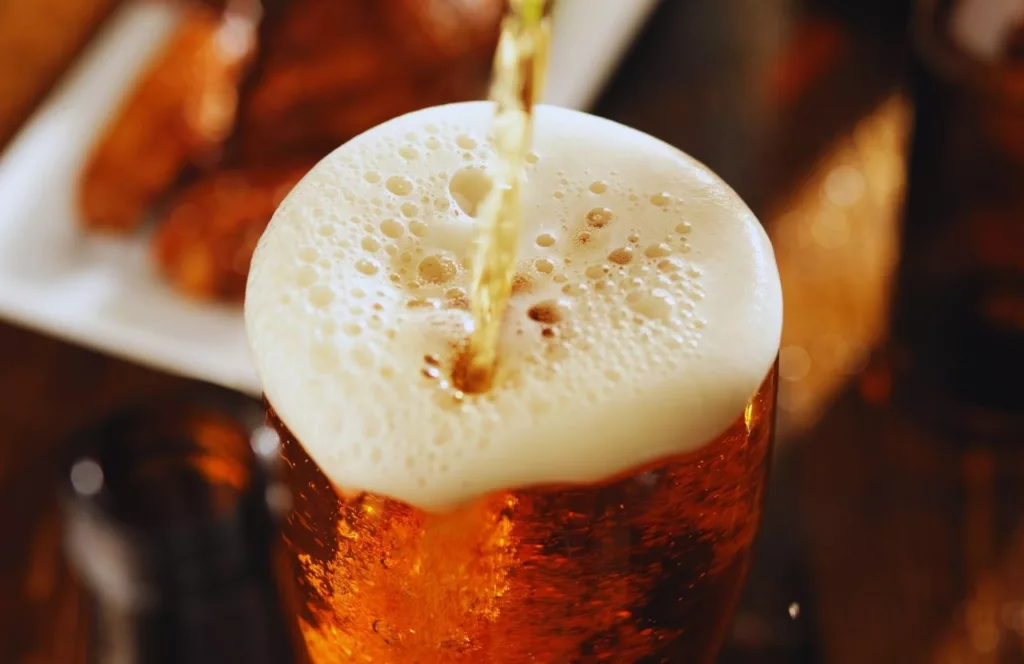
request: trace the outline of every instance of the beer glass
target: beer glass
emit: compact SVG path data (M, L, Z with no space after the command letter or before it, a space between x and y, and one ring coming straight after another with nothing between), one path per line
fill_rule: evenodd
M280 433L294 508L284 528L300 600L300 627L314 663L712 662L743 582L760 514L771 444L782 305L777 269L765 232L737 195L700 163L650 136L595 116L548 106L536 107L517 265L502 323L495 385L473 395L460 390L453 370L465 358L474 209L487 188L492 105L480 102L423 109L380 125L337 150L313 169L280 206L254 255L246 298L246 323L272 422Z
M596 484L511 488L484 497L449 513L431 514L397 500L366 493L350 496L338 491L271 412L271 420L282 435L286 475L296 503L284 527L299 590L301 627L314 664L356 661L379 662L712 662L724 637L747 570L752 542L759 522L772 441L777 376L774 369L730 428L697 452L665 459Z

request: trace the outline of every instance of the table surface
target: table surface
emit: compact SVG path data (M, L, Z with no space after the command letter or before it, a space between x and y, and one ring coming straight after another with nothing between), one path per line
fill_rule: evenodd
M989 632L961 619L961 601L985 600L972 615L992 609L1001 561L996 550L964 554L960 537L969 491L950 501L922 486L894 482L867 468L886 468L880 434L857 428L872 417L858 410L864 379L852 381L884 334L887 284L896 254L896 232L909 110L898 89L902 19L892 3L807 2L807 7L779 0L665 0L596 109L599 113L652 133L696 155L729 180L764 219L775 244L787 299L785 338L781 355L780 444L760 556L725 658L728 662L825 661L832 663L995 662L1019 660L972 657ZM51 488L55 462L68 435L122 405L194 388L194 384L0 323L0 513L5 533L0 549L0 661L65 663L79 623L68 599ZM931 470L973 468L970 477L993 473L992 460L943 457ZM970 574L947 575L947 567L966 556L987 582L974 584ZM911 451L887 467L898 475L906 470ZM805 602L805 615L789 620L790 602ZM982 499L969 504L989 515L996 503ZM838 427L845 435L821 436L821 426Z

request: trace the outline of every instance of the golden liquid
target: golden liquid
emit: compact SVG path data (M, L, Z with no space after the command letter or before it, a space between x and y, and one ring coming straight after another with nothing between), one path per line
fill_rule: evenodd
M497 363L499 331L512 286L521 226L521 199L520 192L527 153L530 147L533 111L537 96L543 88L550 34L550 0L510 0L508 13L504 20L494 62L490 98L497 104L493 122L494 144L497 157L492 175L494 185L480 206L477 250L473 263L473 279L470 302L474 325L464 360L457 365L453 378L455 385L465 393L486 391L492 384Z
M744 579L760 515L773 429L776 376L774 369L729 428L697 451L662 459L596 483L532 486L495 491L448 512L432 513L380 494L340 492L275 416L270 420L282 435L285 476L296 501L283 529L292 553L300 628L313 664L364 662L387 664L565 664L581 662L672 664L711 664L725 634Z

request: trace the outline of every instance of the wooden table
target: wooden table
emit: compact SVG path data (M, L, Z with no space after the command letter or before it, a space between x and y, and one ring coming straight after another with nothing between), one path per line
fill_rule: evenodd
M853 371L884 328L885 285L894 255L894 230L901 178L900 138L907 125L906 104L892 96L899 69L892 66L894 32L857 31L861 14L844 14L826 0L811 3L813 12L795 12L787 3L764 0L666 0L598 107L598 112L657 135L693 153L732 182L768 222L776 242L788 300L819 308L787 311L782 419L785 430L803 429ZM50 485L61 444L75 430L126 404L194 388L196 384L0 323L0 563L0 662L71 662L66 649L80 626L61 591L69 581L60 563L59 537ZM857 205L841 205L843 223L836 222L836 205L822 200L836 171L860 173L868 194ZM862 14L876 8L890 19L885 25L902 25L892 3L860 3Z

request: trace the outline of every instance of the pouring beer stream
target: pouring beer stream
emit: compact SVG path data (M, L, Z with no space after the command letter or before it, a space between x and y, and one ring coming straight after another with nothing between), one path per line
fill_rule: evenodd
M452 381L458 389L467 393L484 392L492 385L497 369L499 334L508 299L511 293L522 223L521 194L524 170L531 141L534 106L544 86L550 38L552 0L510 0L510 9L504 20L494 60L490 98L496 105L493 127L495 154L492 188L481 204L478 217L478 234L470 298L473 327L466 354L454 368Z

